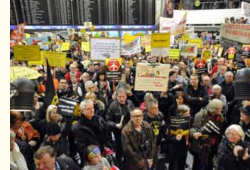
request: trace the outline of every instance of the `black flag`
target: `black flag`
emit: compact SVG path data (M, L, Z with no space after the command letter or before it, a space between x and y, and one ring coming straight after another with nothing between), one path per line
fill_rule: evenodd
M45 103L47 108L50 104L52 104L56 105L58 102L58 97L55 90L54 86L53 79L51 72L50 65L49 67L48 59L46 59L47 69L47 79L45 85L46 89L45 94Z

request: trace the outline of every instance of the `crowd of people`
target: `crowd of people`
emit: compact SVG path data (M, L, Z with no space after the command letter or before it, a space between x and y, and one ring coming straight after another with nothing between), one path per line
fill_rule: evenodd
M199 52L195 62L191 57L182 57L178 60L172 60L167 57L153 57L143 49L141 53L133 56L123 56L122 71L123 75L121 80L107 80L104 64L100 62L92 61L87 54L79 53L76 48L70 54L73 60L67 63L65 68L53 67L49 70L53 73L54 88L58 97L77 100L79 104L79 111L71 116L66 116L60 113L57 104L45 103L46 83L48 79L45 67L36 67L42 76L33 81L36 86L33 111L27 112L10 110L10 130L11 169L16 170L56 170L107 170L111 169L132 170L162 170L167 169L167 165L169 170L184 170L187 166L186 162L188 151L194 156L192 170L210 170L214 169L223 170L250 170L250 100L239 100L235 98L235 86L233 82L235 75L240 68L250 67L250 48L237 49L234 59L228 59L227 48L221 57L214 51L211 58L204 62L205 67L201 70L197 62L203 60ZM171 68L169 75L168 87L165 92L149 91L134 91L136 66L138 62L170 64ZM179 131L173 131L171 124L173 117L188 120L188 127ZM28 67L25 62L17 62L12 60L12 66L20 65ZM203 47L208 49L213 48L209 42Z

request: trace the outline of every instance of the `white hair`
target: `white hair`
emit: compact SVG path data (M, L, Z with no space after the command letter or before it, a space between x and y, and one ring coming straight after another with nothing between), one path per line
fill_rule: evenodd
M214 86L213 84L212 91L216 90L220 90L221 92L221 86L217 84L215 84Z
M85 89L87 89L91 86L95 84L90 80L89 80L86 82L85 82L84 86L85 84Z
M87 99L83 100L80 104L80 110L83 110L86 106L87 104L92 103L93 103L93 101L89 99Z
M235 75L230 71L228 71L225 73L225 76L233 75L231 76Z
M217 109L222 108L223 108L224 104L221 100L217 99L214 99L210 101L207 107L209 112L214 113L212 112L216 112Z
M244 140L245 136L244 132L241 127L242 126L235 124L230 125L226 130L225 133L226 137L228 134L229 133L233 130L234 130L241 136L241 140Z

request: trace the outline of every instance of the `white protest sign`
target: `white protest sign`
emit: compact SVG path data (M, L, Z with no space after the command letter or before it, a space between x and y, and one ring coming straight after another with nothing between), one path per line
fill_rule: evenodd
M121 46L120 39L110 38L92 38L90 39L91 55L91 59L94 60L106 60L104 59L108 57L113 58L119 58L120 56L121 50Z
M121 50L121 54L124 55L131 55L141 52L140 39L140 37L137 37L136 39L131 42L127 44L126 43L125 41L122 41Z

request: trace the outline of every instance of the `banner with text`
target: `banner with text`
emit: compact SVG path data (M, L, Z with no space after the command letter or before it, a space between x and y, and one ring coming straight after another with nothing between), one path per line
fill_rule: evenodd
M250 42L250 24L222 24L220 29L221 37L238 42L246 44L249 44Z
M105 58L119 58L121 53L121 44L120 39L102 38L92 38L90 39L91 53L91 59L94 60L105 60Z
M135 86L135 90L142 91L166 91L168 87L168 81L169 77L170 65L168 64L157 64L155 65L147 63L138 63L136 66L136 71Z

